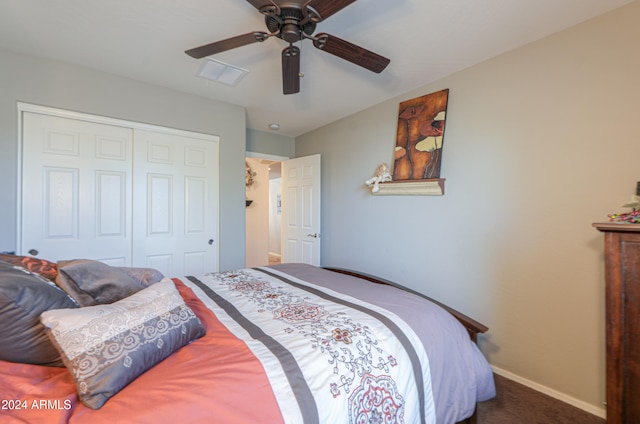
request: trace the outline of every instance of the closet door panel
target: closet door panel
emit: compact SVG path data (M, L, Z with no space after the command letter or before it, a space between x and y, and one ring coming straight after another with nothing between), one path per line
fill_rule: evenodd
M125 237L127 233L126 222L128 199L127 198L127 174L122 172L96 171L96 197L97 201L96 210L96 222L97 238L116 236Z
M173 178L171 175L149 174L147 177L147 196L146 200L147 222L147 236L171 236L173 233L172 229L173 223Z
M129 230L131 218L132 174L132 130L123 127L23 111L22 160L22 191L20 249L21 254L32 254L53 261L66 259L85 258L102 260L108 263L131 265L131 234Z
M185 180L185 218L186 222L185 229L185 233L190 234L206 236L205 232L207 227L206 219L205 215L207 199L207 182L205 178L195 177L187 177Z
M78 169L68 168L52 168L44 166L43 171L43 202L42 209L44 221L43 238L49 240L73 239L77 237L78 229L78 218L77 214L78 204ZM37 206L35 210L30 212L37 212Z
M154 266L166 275L194 275L218 270L218 253L217 249L218 227L218 142L174 133L167 133L135 129L134 134L134 198L136 202L134 206L134 262L146 266Z

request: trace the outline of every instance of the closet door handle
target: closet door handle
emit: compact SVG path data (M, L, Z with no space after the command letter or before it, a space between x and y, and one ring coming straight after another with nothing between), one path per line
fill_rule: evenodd
M214 241L213 239L209 239L208 242L209 245L213 245Z

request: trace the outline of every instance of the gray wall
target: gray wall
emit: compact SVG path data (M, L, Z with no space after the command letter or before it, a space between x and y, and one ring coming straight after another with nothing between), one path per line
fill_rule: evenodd
M220 136L220 181L220 270L244 266L245 251L244 164L246 129L244 108L199 97L183 94L163 88L75 66L34 58L0 50L0 182L0 251L11 251L16 249L17 173L18 156L17 105L18 101L192 131Z
M481 349L498 370L554 394L595 413L603 414L605 349L603 237L590 224L607 220L607 213L625 210L619 206L630 200L640 176L640 142L637 130L640 64L636 41L640 39L640 1L621 9L506 54L297 138L296 155L322 154L322 264L357 269L405 284L468 313L491 328L480 341ZM364 185L380 162L392 160L399 102L443 89L450 88L441 177L446 178L444 197L398 196L371 196Z
M246 140L246 150L250 152L267 154L277 156L293 158L295 154L295 138L272 132L262 131L251 129L247 129Z

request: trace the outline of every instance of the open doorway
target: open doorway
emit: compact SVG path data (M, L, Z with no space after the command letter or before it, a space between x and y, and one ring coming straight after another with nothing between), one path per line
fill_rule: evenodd
M246 191L247 199L253 201L247 207L246 249L247 267L261 266L269 263L269 210L274 211L275 218L273 222L280 225L280 231L274 230L275 237L280 233L281 241L273 244L274 253L281 255L281 262L285 263L294 262L320 266L321 238L321 158L318 154L292 159L283 159L278 163L281 167L281 184L272 184L283 192L279 195L274 194L270 207L269 194L269 165L279 161L275 158L253 158L247 155L248 175L252 182ZM277 251L278 244L281 251Z
M268 261L270 266L281 262L281 238L282 216L282 183L281 162L274 162L269 165L269 240Z
M289 158L251 153L247 152L246 162L247 166L246 193L246 266L251 267L280 263L281 259L282 190L281 161Z

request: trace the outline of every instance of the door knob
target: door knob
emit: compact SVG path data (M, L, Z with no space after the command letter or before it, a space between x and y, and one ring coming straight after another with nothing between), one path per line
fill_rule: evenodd
M319 234L317 233L311 233L306 236L313 238L318 238L319 236Z
M213 245L214 241L213 239L209 239L208 242L209 245Z
M30 249L28 252L29 254L33 256L37 256L39 253L39 251L35 249Z

